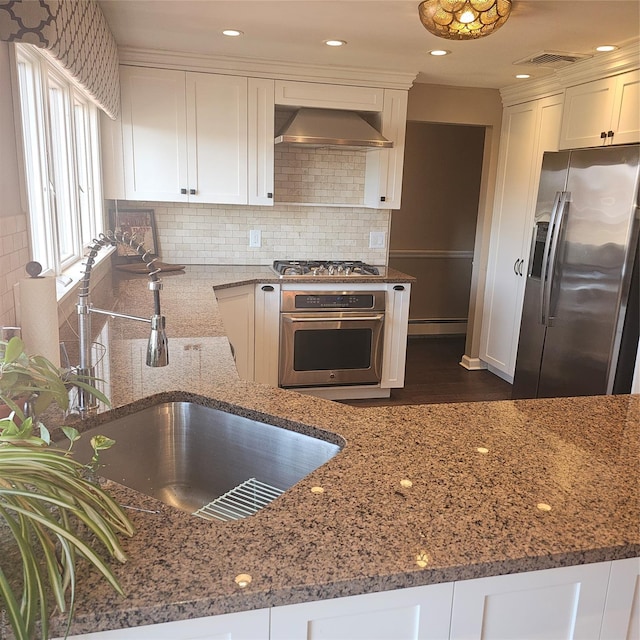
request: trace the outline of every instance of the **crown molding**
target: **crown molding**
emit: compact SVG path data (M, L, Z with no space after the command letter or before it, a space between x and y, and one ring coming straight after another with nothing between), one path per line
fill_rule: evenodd
M604 54L598 54L591 58L583 60L557 70L552 74L543 78L531 80L521 84L510 85L500 89L503 106L508 106L561 93L568 87L637 69L640 67L640 39L613 52Z
M241 75L261 78L315 82L322 82L331 84L409 90L418 74L397 71L368 69L355 67L331 67L251 58L227 57L126 47L120 47L118 51L121 64L233 75Z

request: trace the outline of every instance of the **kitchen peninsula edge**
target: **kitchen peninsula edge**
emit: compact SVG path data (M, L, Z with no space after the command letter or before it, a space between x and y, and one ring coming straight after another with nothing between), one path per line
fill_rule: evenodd
M145 329L121 319L108 319L100 335L108 350L109 392L117 415L130 413L161 400L191 400L304 432L336 434L346 442L340 453L251 518L223 524L203 521L112 482L106 483L115 498L126 507L138 533L124 543L129 562L113 567L127 596L118 597L95 574L81 570L72 634L130 627L484 577L640 557L638 476L640 395L363 408L356 408L282 389L238 380L212 288L279 280L267 267L193 266L178 274L163 274L162 302L169 338L170 366L159 370L144 367ZM144 277L113 273L113 309L142 316L151 305ZM241 573L252 575L252 582L242 590L233 579ZM91 427L109 418L103 413L82 426ZM64 633L63 620L54 623L54 635ZM385 281L401 281L398 272L387 274Z

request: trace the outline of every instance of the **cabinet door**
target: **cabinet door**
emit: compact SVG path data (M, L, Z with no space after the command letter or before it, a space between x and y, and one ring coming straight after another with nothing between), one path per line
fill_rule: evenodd
M124 170L126 199L134 200L146 200L184 202L188 201L187 148L185 90L185 73L180 71L122 66L120 74L121 87Z
M404 386L408 327L408 321L411 287L408 283L387 285L387 293L384 334L383 370L380 388L400 388Z
M260 284L255 287L255 350L254 381L277 387L278 383L280 308L280 286L271 284Z
M601 563L455 582L450 640L476 639L491 640L545 640L598 640L604 608L610 569L610 562Z
M513 378L524 292L526 268L530 246L530 233L532 226L543 152L557 150L562 110L562 96L558 95L504 109L500 155L488 260L480 356L497 374L512 383Z
M243 380L254 380L254 285L243 285L215 290L218 307L231 348L239 378Z
M640 70L636 70L617 76L616 90L611 124L611 129L614 133L612 143L619 144L635 143L640 141Z
M269 640L269 609L264 609L181 621L116 630L69 636L67 640Z
M186 73L188 150L188 185L190 202L236 204L247 204L247 78L203 73Z
M273 206L274 200L273 194L274 188L274 80L261 79L249 78L248 83L248 204Z
M104 199L125 199L125 193L123 163L122 130L122 124L121 119L113 120L100 111L100 141L102 172L103 194Z
M385 89L308 82L290 81L284 81L276 80L275 85L275 104L303 107L326 108L376 112L382 111Z
M565 94L560 143L560 149L568 149L603 145L607 139L602 137L602 133L606 134L610 129L615 95L616 81L615 77L612 77L567 88Z
M388 209L399 209L401 205L401 199L408 93L401 90L385 90L382 117L381 133L386 138L393 141L393 148L368 151L366 157L365 192L364 197L365 205L369 207Z
M441 640L448 637L453 583L443 584L397 590L273 608L271 614L271 640L405 640Z
M640 640L640 557L611 562L611 571L600 638L604 640Z

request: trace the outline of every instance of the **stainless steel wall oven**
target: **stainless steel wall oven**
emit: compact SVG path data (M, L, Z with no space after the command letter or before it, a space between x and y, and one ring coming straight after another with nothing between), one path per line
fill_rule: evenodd
M281 387L301 387L378 384L381 378L384 329L385 291L286 291L282 292L280 315L280 340L279 383Z

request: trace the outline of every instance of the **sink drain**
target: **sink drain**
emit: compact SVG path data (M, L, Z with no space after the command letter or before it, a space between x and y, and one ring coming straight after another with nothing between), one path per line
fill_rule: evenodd
M228 521L241 519L252 515L267 505L284 492L283 490L259 481L254 478L250 478L216 499L194 512L193 515L209 520Z

